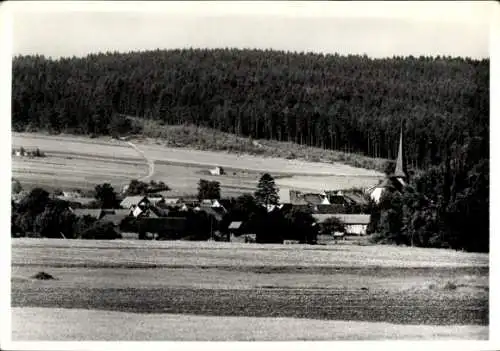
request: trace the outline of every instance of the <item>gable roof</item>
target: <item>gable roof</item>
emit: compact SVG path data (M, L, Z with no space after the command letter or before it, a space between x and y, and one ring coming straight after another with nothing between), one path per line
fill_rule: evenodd
M231 222L228 228L229 229L239 229L241 227L242 223L241 221L233 221L235 222Z
M127 196L121 201L120 206L123 208L127 208L127 209L133 206L137 206L140 202L144 202L143 201L148 203L150 202L148 198L145 196Z
M343 213L344 211L344 207L343 205L335 204L332 204L328 205L319 205L315 206L314 211L315 213L320 214L334 214Z
M323 199L321 195L320 194L308 193L303 195L303 199L308 203L311 204L318 205L323 203Z
M343 196L348 199L349 199L353 202L360 205L366 205L369 203L367 199L363 196L359 194L355 193L348 193Z

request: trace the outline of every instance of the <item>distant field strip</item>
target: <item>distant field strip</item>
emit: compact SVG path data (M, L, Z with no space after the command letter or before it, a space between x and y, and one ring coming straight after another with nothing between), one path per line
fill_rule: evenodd
M314 340L384 340L388 339L425 340L459 340L488 340L488 328L484 326L433 326L399 325L382 323L309 320L305 319L285 318L221 317L198 316L171 314L140 314L120 312L46 308L12 308L13 341L27 340L68 341L72 340L127 341L287 341ZM116 321L120 321L118 328L110 328ZM46 328L39 328L42 324Z
M105 139L87 139L83 137L61 136L50 136L35 134L13 133L13 147L40 148L48 157L42 159L12 158L13 176L18 178L21 182L62 187L76 187L93 188L97 183L107 182L115 186L121 186L133 179L163 181L174 190L181 193L195 193L200 178L220 181L222 196L235 196L254 191L261 173L269 172L277 177L276 183L284 192L291 188L306 191L313 191L354 187L368 187L377 183L381 175L377 172L336 163L332 164L320 163L232 154L221 152L200 151L178 148L172 148L136 142L127 142ZM212 176L205 173L215 166L222 166L226 168L227 174L223 176Z
M318 246L296 245L291 246L205 242L188 242L113 241L69 240L47 239L34 240L23 238L12 239L12 264L74 264L82 261L88 264L110 263L117 264L147 264L201 266L305 266L362 267L366 266L397 267L489 267L489 255L485 254L461 252L446 250L388 246Z

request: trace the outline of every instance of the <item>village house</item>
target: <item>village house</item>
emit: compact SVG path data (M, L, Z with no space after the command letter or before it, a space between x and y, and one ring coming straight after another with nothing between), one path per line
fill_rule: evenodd
M128 196L123 199L120 204L121 207L125 209L130 209L134 210L136 207L140 207L144 208L149 206L151 203L147 196L144 196L140 195L138 196Z
M209 171L211 175L216 176L224 175L225 173L223 168L218 166L217 165L214 169L210 169Z
M232 242L235 241L235 237L238 236L242 235L243 223L242 221L234 221L230 223L228 227L228 241Z

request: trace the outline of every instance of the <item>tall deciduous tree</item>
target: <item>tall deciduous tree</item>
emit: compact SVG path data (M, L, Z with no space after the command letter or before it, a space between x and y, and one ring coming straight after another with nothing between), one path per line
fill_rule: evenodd
M208 199L212 200L215 199L220 199L221 195L220 182L216 181L210 181L202 179L200 179L198 186L198 198L199 200Z
M112 186L108 183L103 183L105 184L97 185L95 188L95 193L96 193L95 197L99 202L101 207L104 208L113 208L117 207L117 195L114 190Z

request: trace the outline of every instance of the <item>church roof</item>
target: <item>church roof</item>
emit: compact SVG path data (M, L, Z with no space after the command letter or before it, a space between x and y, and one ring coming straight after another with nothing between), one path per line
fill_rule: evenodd
M397 156L396 165L394 173L394 177L402 178L406 178L407 176L404 159L403 144L403 132L401 127L399 145L398 152Z

